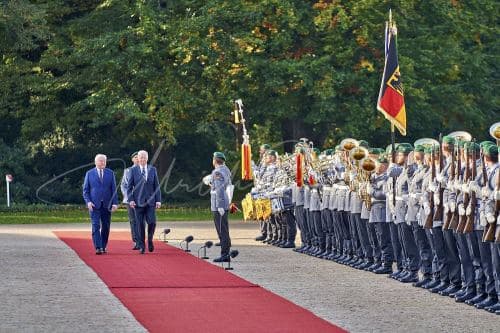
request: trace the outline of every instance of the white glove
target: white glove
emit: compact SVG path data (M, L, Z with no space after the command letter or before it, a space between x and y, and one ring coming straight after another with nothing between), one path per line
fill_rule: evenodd
M445 214L448 213L449 209L449 207L448 203L444 203L443 206L444 212Z
M469 184L469 191L473 191L477 193L479 190L479 189L478 185L476 181L470 181Z
M218 211L221 217L222 216L225 214L225 210L222 208L218 208Z
M420 210L416 215L416 220L419 221L420 221L421 217Z
M491 224L495 223L495 216L493 214L489 213L487 215L486 213L486 218L487 222Z
M461 189L462 192L465 193L469 193L469 184L465 183L463 183Z
M487 218L483 215L485 214L480 214L480 216L479 221L481 226L486 227L488 223Z
M434 204L437 205L435 206L440 205L440 200L439 195L440 194L436 193L434 195Z
M204 177L203 178L202 180L205 185L210 185L212 178L211 180L212 176L210 175L208 175Z
M453 183L453 187L455 191L460 191L462 188L462 186L459 180L455 180Z
M486 186L482 188L481 193L482 197L485 198L489 198L491 194L491 192L488 187L489 186Z
M404 194L403 196L402 194L402 198L404 202L408 202L409 195L408 194Z
M431 212L431 210L429 204L424 204L424 211L425 215L429 215Z
M408 221L409 215L408 217L408 213L406 213L405 216L405 221Z
M429 190L432 192L436 192L437 190L437 184L433 183L435 182L430 182L429 185Z
M456 203L453 201L452 200L449 204L449 208L451 212L455 212L456 207Z
M469 204L466 209L465 214L468 216L470 216L472 212L472 208L470 204Z
M373 191L373 188L371 184L369 182L367 185L367 193L371 195Z
M444 176L440 173L439 172L436 176L436 181L440 183L443 183L444 179Z
M466 212L463 204L459 204L458 207L459 214L460 216L464 216Z

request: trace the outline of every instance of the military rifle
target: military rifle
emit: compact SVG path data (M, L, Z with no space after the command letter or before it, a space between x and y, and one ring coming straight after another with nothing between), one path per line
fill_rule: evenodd
M470 197L469 206L467 210L469 213L466 219L466 223L464 228L463 233L471 233L474 229L474 225L475 217L477 202L477 195L475 190L471 190ZM472 180L475 180L477 175L477 159L476 150L474 147L472 150L472 165L471 176Z

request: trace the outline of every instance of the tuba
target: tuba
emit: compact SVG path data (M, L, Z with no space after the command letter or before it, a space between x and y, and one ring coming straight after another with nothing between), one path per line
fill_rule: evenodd
M500 122L496 122L498 123L493 124L490 128L489 132L491 136L496 140L498 146L500 139Z

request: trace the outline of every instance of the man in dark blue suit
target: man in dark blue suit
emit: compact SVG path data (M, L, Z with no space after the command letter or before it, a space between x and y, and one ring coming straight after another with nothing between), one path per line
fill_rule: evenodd
M156 209L161 208L161 196L157 172L155 167L147 164L148 160L148 154L145 150L138 151L138 165L131 168L128 174L127 194L129 202L129 206L135 210L136 218L136 233L138 240L138 246L142 255L145 251L145 225L147 222L148 230L148 248L149 252L154 252L153 238L156 225Z
M106 167L106 156L102 154L98 154L95 158L95 163L96 167L86 172L83 188L83 197L88 208L92 223L92 233L93 243L96 250L96 254L99 255L106 252L110 228L111 214L117 209L118 201L116 190L116 182L114 172Z

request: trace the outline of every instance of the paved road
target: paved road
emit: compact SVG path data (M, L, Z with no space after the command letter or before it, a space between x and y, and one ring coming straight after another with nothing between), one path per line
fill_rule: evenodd
M438 296L387 278L333 263L258 243L252 240L257 228L254 224L231 223L232 247L240 249L240 255L235 261L234 273L282 296L310 310L319 316L352 332L439 332L443 331L464 332L498 332L500 317L454 302L451 298ZM59 224L55 225L36 225L0 226L0 272L2 301L0 305L0 332L85 332L98 330L102 332L142 332L143 328L88 267L63 243L53 235L52 230L90 230L89 226L84 224ZM193 249L206 240L215 240L216 234L210 222L174 222L160 224L157 230L161 231L166 225L172 229L169 239L171 245L177 246L180 240L190 234L194 236ZM127 230L127 223L114 223L111 230ZM219 248L211 248L208 255L213 258Z

